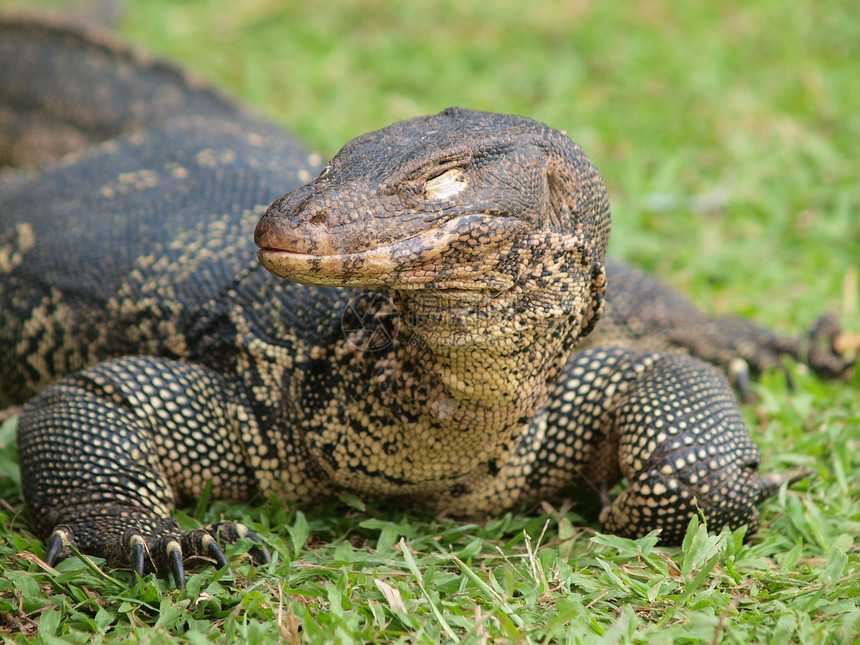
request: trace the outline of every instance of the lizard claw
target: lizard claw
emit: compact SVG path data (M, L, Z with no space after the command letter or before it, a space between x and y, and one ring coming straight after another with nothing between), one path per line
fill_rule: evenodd
M221 521L210 529L211 534L219 536L221 540L227 543L232 543L242 538L247 538L256 544L247 552L256 565L268 564L271 560L270 554L259 536L242 524L226 521Z
M129 557L132 568L135 574L139 577L143 577L145 565L145 542L142 536L136 533L129 541L131 552Z
M753 399L750 383L750 370L748 362L744 358L736 357L728 364L727 373L730 381L737 391L742 402L747 403Z
M759 501L763 500L775 494L779 487L784 483L791 485L805 479L816 475L817 471L813 469L804 469L789 473L771 473L760 475L761 491Z
M257 546L253 547L249 550L249 554L251 557L253 562L258 565L269 564L271 561L271 557L265 545L261 543Z
M232 570L224 553L218 545L214 538L209 537L211 541L208 544L207 550L210 557L216 562L216 566L220 569L226 569L228 578L227 580L222 580L222 584L234 589L234 585L229 580L233 575Z
M61 553L66 545L73 542L72 536L69 530L64 527L56 527L49 538L48 549L44 560L47 565L52 567L65 556Z
M808 334L807 361L816 373L827 378L836 378L849 379L857 362L857 356L860 351L860 336L842 330L837 317L832 311L818 318L810 328Z
M229 568L229 563L224 553L215 540L216 539L210 537L207 548L207 551L209 555L215 562L218 568Z
M129 567L138 578L150 572L158 572L163 576L169 573L173 578L177 589L184 589L186 585L185 560L200 556L211 559L219 569L226 569L232 575L228 560L221 545L232 544L245 537L254 543L248 552L252 562L257 565L268 564L271 560L268 551L259 536L242 524L227 521L186 532L171 518L154 518L141 514L136 516L112 517L113 523L93 526L99 518L88 522L76 517L73 523L57 524L47 537L45 561L49 566L70 555L69 546L73 545L82 552L104 558L108 567ZM98 536L97 540L88 539L88 536ZM76 541L75 535L84 536Z
M267 564L271 562L271 557L266 547L258 535L243 525L239 525L245 532L245 536L257 544L248 551L253 562L258 565Z
M173 577L177 589L185 589L186 584L185 579L185 572L182 560L182 551L180 543L175 538L168 538L165 542L163 547L165 551L167 558L168 567Z

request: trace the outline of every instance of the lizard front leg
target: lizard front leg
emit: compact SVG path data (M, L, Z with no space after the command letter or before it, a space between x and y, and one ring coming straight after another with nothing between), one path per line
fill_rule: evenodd
M607 434L611 445L617 446L617 471L630 483L614 500L607 499L600 517L604 530L630 537L639 537L660 528L663 543L681 543L691 516L701 514L713 531L747 525L752 535L760 524L757 504L774 492L784 476L758 474L760 457L738 408L737 400L725 378L714 368L690 357L668 353L644 353L634 357L625 371L632 376L614 398L608 412ZM602 481L596 463L586 465L582 472L604 489L614 484L610 479Z
M221 376L202 366L149 357L128 357L103 363L70 375L42 392L24 407L19 423L18 436L24 494L37 535L48 539L48 564L70 554L66 545L72 543L83 552L105 558L110 566L129 565L139 573L171 570L178 588L184 586L183 559L197 554L212 557L220 567L228 564L215 539L230 543L244 536L257 538L242 526L228 522L185 533L170 516L174 503L198 499L210 481L213 497L248 499L255 491L254 478L242 452L240 432L250 415L237 389ZM260 562L269 560L262 544L251 555Z
M660 528L663 543L681 543L691 516L702 513L713 531L749 525L751 534L759 524L758 502L774 492L785 477L758 474L759 453L738 410L737 400L724 376L715 368L686 355L609 347L584 350L571 357L544 413L532 422L509 460L495 473L449 490L454 508L465 513L494 513L514 505L563 496L574 483L598 496L604 504L600 519L605 531L636 538ZM613 501L609 491L625 478L630 483Z

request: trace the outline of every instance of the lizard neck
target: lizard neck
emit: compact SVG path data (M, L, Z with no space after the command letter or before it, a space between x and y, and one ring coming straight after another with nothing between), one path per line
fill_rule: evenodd
M400 311L401 327L397 336L396 366L393 372L395 405L391 408L401 410L418 422L403 424L403 443L424 447L425 462L435 462L436 473L452 476L466 472L478 464L507 455L528 419L533 418L548 396L548 390L567 358L578 330L573 319L560 309L536 319L526 319L537 310L523 294L509 293L476 297L463 294L395 294L393 298ZM428 445L436 446L436 450L426 451Z
M424 383L438 383L446 395L466 407L491 410L510 405L530 396L527 385L545 380L547 367L568 351L572 321L561 315L535 320L525 320L520 311L532 311L524 299L510 297L506 294L495 297L488 295L478 300L461 296L423 294L408 296L408 305L403 297L394 296L401 313L400 345L398 354L402 374L417 373Z

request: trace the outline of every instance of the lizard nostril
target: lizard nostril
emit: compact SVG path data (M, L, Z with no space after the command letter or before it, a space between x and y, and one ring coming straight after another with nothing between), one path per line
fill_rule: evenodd
M308 219L309 223L314 224L323 224L326 222L326 218L325 214L321 212L318 212Z

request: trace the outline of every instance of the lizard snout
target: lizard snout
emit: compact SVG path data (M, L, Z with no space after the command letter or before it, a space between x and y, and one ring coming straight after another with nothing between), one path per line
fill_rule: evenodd
M255 230L255 243L258 247L313 254L324 254L333 251L324 243L328 236L326 235L329 222L328 211L324 205L314 201L312 190L307 187L303 187L280 198L272 203L258 223Z

